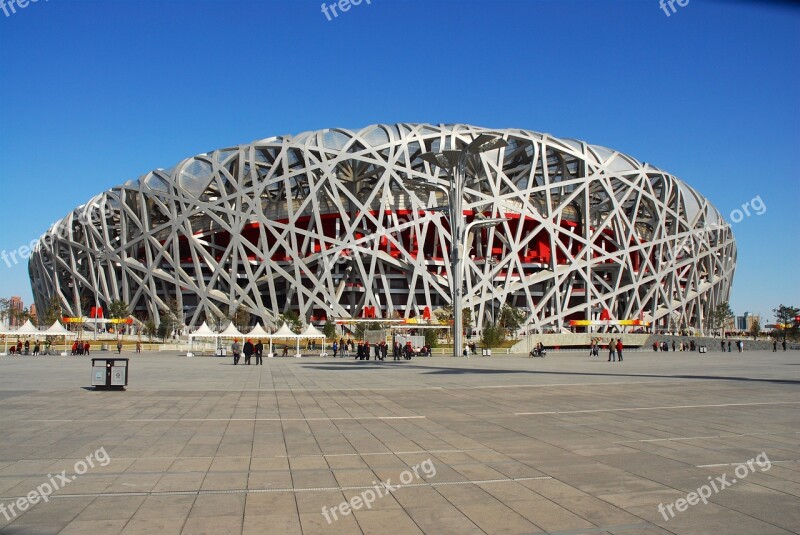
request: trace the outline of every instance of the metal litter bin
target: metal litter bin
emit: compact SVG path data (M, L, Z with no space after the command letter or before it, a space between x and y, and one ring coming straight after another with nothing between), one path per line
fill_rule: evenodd
M482 356L491 356L491 349L487 348L483 348L482 351Z
M128 383L128 370L129 358L92 358L92 371L91 384L97 390L124 390Z
M707 347L705 346L699 346L699 352L702 353L706 353L707 351Z

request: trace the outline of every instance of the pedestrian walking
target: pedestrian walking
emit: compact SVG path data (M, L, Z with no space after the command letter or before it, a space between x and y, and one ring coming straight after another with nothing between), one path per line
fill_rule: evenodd
M623 361L623 344L621 338L617 341L616 347L617 351L618 361L621 362Z
M241 347L239 343L238 344L238 339L234 339L234 341L231 346L231 350L233 357L233 361L234 365L238 365L240 359Z
M616 362L616 348L614 344L613 338L609 340L608 348L609 350L608 362Z
M777 339L774 339L773 342L773 352L777 352Z
M120 354L121 353L122 345L121 341L117 341L116 348L117 346L118 354Z
M251 358L254 352L254 346L248 338L245 343L243 347L243 351L245 359L244 362L247 366L251 364Z
M258 340L255 346L256 365L263 365L263 343L259 340Z
M337 356L338 348L339 346L337 341L334 341L332 345L333 358L336 358Z
M727 346L729 354L731 352L732 352L731 346L731 342L732 341L728 340L728 344Z
M142 347L142 343L137 341L136 346L136 354L141 353Z

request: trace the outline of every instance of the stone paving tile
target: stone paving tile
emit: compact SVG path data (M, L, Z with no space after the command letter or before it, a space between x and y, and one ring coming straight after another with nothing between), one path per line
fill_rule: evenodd
M96 520L76 520L68 524L63 530L59 532L59 535L84 535L89 534L116 535L120 534L128 522L128 519L119 520L107 519L100 519Z
M247 514L244 516L242 535L282 534L289 535L301 535L303 531L300 524L300 519L295 512L290 514L253 515Z
M206 517L190 516L186 521L181 532L182 534L191 535L218 535L222 533L241 533L242 529L243 518L240 514L239 516L218 516Z
M779 533L800 531L800 418L796 407L800 370L788 366L795 355L766 352L746 361L716 354L700 360L693 354L631 354L625 365L612 367L583 356L556 354L542 363L518 358L417 360L397 366L316 359L272 359L263 367L234 367L213 358L188 359L166 355L132 357L136 381L122 394L85 391L86 359L0 359L0 503L24 494L47 480L47 473L73 472L76 462L103 446L113 460L107 467L98 465L10 523L0 515L0 533L205 533L384 533L388 528L399 533L533 533L544 531L627 533ZM674 502L708 481L707 477L733 473L735 465L701 467L747 461L763 451L775 462L768 472L759 472L666 522L658 511L658 504ZM402 473L430 458L437 474L413 476L412 487L401 488L328 525L321 511L360 496L362 489L337 490L382 481L397 484ZM487 479L501 480L494 483L470 483Z

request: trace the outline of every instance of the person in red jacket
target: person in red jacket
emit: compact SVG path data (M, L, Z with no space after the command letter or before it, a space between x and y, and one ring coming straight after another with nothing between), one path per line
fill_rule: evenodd
M616 346L618 358L618 361L621 362L623 361L623 357L622 352L624 346L623 345L621 338L617 340Z

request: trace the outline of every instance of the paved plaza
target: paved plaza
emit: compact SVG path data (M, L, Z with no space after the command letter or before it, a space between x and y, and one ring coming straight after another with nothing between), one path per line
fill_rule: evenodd
M233 366L230 359L163 354L125 355L131 358L130 383L126 392L100 392L89 389L90 365L87 357L0 357L0 508L0 534L185 534L448 533L779 534L800 532L800 352L688 353L627 352L621 364L575 352L551 353L546 359L521 357L418 358L408 362L280 358L266 359L263 366Z

